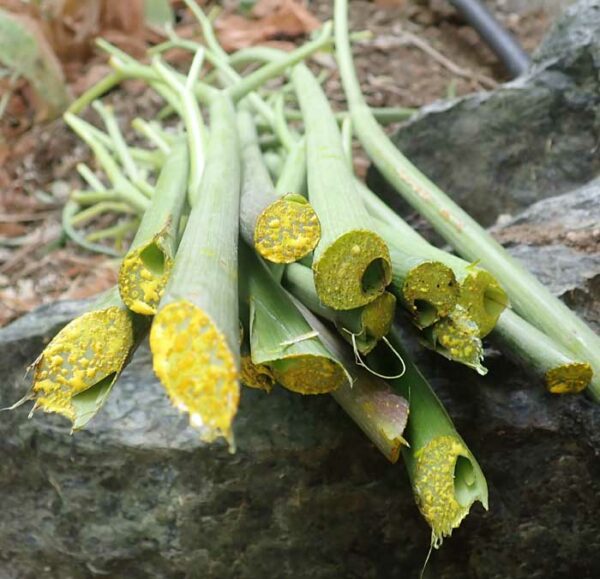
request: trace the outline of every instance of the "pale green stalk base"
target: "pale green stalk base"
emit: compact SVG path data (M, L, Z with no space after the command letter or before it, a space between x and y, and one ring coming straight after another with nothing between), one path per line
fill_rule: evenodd
M306 66L301 64L294 67L292 79L304 117L306 133L308 184L309 199L321 222L321 240L314 253L313 268L316 289L322 304L335 309L346 310L362 306L376 299L384 290L391 280L391 267L389 251L385 243L371 228L371 220L361 201L354 184L354 178L344 155L340 132L326 97L318 82Z
M239 150L233 105L224 94L210 104L211 130L205 168L196 205L192 209L177 254L172 274L166 288L151 330L150 342L155 370L174 404L190 414L190 423L199 429L204 440L211 441L220 436L225 437L234 450L232 423L239 401L239 335L237 282L240 167Z

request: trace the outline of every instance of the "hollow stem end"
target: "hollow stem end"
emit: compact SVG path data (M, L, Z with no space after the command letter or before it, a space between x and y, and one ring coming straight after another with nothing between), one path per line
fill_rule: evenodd
M323 304L336 310L347 310L363 306L375 300L385 289L391 280L391 262L388 248L384 241L374 232L366 230L352 230L340 236L327 247L313 264L313 268L316 291Z
M151 240L130 252L124 257L119 273L119 291L122 299L129 309L139 314L146 315L155 315L173 266L173 259L165 242L164 235L158 234Z
M439 547L444 538L451 535L453 529L457 528L469 512L473 503L478 500L486 509L488 494L485 479L473 457L459 437L450 435L444 435L433 438L423 447L416 452L413 479L417 504L422 514L432 529L434 546Z
M413 313L417 324L421 329L429 326L439 319L450 314L457 302L459 289L452 269L442 263L430 261L426 261L411 269L407 276L402 289L403 296Z
M251 359L251 355L246 355L241 358L240 380L245 386L270 392L274 386L275 380L271 371L268 367L262 364L254 364Z

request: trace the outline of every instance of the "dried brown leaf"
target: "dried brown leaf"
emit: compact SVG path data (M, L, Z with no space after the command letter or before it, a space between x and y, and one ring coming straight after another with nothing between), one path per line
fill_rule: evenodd
M253 11L253 18L249 19L236 14L227 14L219 18L216 23L216 28L219 39L225 50L230 51L274 40L286 40L293 39L306 34L320 27L320 22L303 4L295 0L259 0Z

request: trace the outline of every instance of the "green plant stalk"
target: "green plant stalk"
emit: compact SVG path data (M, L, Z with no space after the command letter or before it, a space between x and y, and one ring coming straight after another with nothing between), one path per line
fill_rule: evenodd
M310 204L303 196L293 193L282 196L277 193L264 163L251 113L240 107L237 118L242 152L243 174L240 216L241 220L241 233L246 242L257 250L262 257L274 263L289 263L302 258L312 252L319 240L320 228L318 219Z
M255 365L268 367L276 381L289 390L303 394L320 394L334 391L343 386L351 387L350 376L344 367L322 344L318 337L296 307L291 299L247 246L240 245L243 287L243 298L248 302L250 311L249 334L252 361Z
M202 181L196 204L192 207L176 257L172 273L160 303L150 334L150 342L155 372L165 387L174 405L190 414L190 423L199 429L204 440L211 441L222 435L234 450L232 424L239 402L239 335L238 312L238 233L241 171L235 113L231 100L224 93L221 98L213 100L210 105L211 131Z
M115 213L131 213L135 214L140 213L131 208L127 203L120 202L101 201L93 206L87 207L81 211L71 219L71 225L80 225L85 223L106 212L111 211Z
M253 64L257 62L270 62L278 59L285 55L285 51L276 48L265 46L250 46L239 50L229 55L229 61L232 66L244 66L249 64ZM369 31L358 31L351 34L351 41L356 42L366 41L373 38L373 34ZM323 46L323 50L329 51L333 45L333 38L328 38L328 42Z
M307 58L325 46L331 37L331 23L326 23L316 39L288 53L283 57L275 62L271 62L243 78L237 83L225 89L225 92L235 103L256 90L269 80L281 74L289 67ZM156 91L163 83L159 75L150 67L141 64L125 53L107 43L98 41L100 47L111 54L110 65L125 78L135 78L147 81ZM202 82L195 82L194 87L194 92L198 100L202 103L208 103L215 98L220 98L221 91ZM185 77L179 73L178 77L180 81L185 82Z
M491 337L499 342L502 350L510 357L519 362L528 373L542 380L547 390L554 394L569 394L581 392L591 383L593 372L589 363L576 361L570 352L513 312L508 309L503 312Z
M159 177L150 208L145 212L136 235L121 265L119 273L119 289L122 300L132 311L145 315L154 315L172 269L176 251L178 235L178 227L182 213L187 190L188 170L188 150L185 144L174 145L172 152L167 158Z
M372 230L370 217L364 207L354 184L354 178L349 168L343 151L340 132L328 102L318 82L305 65L299 64L293 70L291 78L304 116L306 135L308 188L310 201L321 221L321 239L314 253L313 268L316 289L322 303L335 309L352 309L366 304L374 300L382 293L391 280L391 266L388 248L383 240Z
M86 239L91 242L93 242L109 238L114 238L116 247L119 248L123 243L125 235L133 231L137 231L139 224L139 219L134 219L132 220L120 222L112 226L97 230L87 234Z
M403 455L419 509L432 530L432 545L437 548L445 537L449 536L468 514L474 502L479 501L487 511L488 505L488 492L486 480L475 458L456 430L449 416L427 381L404 350L398 330L394 326L390 335L393 346L401 354L406 370L403 376L389 381L393 389L410 401L410 415L407 427L406 438L409 446L403 447ZM389 356L384 361L380 355L380 363L386 366L386 371L395 371L394 362Z
M589 384L592 378L590 365L581 358L573 355L563 346L506 308L502 310L494 325L492 337L498 339L507 355L521 360L526 370L533 375L542 379L549 391L558 393L579 391ZM459 296L459 307L468 308L469 303L473 304L478 294L473 290L478 286L475 282L480 276L478 269L464 260L431 245L373 193L363 188L363 199L368 209L374 217L387 225L386 231L394 230L395 234L412 252L425 258L438 260L452 268L464 288L465 282L468 289ZM444 355L449 353L441 350L447 350L439 341L439 334L430 336L429 345ZM487 306L499 303L497 299ZM468 339L465 346L469 345Z
M454 309L459 299L459 288L455 275L451 268L439 261L429 260L422 257L413 255L402 250L402 244L396 236L392 237L382 235L389 247L392 266L392 290L412 315L415 325L421 329L430 326L443 317L449 315Z
M354 343L359 353L364 355L369 353L390 330L394 317L396 300L392 294L385 292L372 302L359 308L351 310L334 310L323 305L318 298L311 269L298 263L287 265L284 271L283 278L283 284L290 293L306 307L315 314L335 324L341 336L349 343Z
M87 143L94 153L97 159L104 169L115 190L118 191L123 201L130 204L134 208L139 211L145 211L149 205L149 200L141 193L127 180L114 160L108 151L104 146L88 129L88 123L69 113L65 113L64 118L67 123L79 137Z
M96 175L85 163L78 163L76 167L77 171L81 177L90 187L98 192L102 192L106 191L106 188L99 178Z
M385 134L372 116L363 98L354 69L348 35L347 0L335 0L335 32L337 55L344 89L347 97L355 131L364 148L386 178L402 196L432 224L436 229L464 258L480 262L503 285L517 313L572 352L574 356L590 363L594 371L594 377L589 389L595 399L600 402L600 338L562 302L558 299L516 260L477 223L406 159Z
M70 198L71 200L80 205L94 205L100 202L105 201L113 202L119 200L119 194L113 190L104 190L96 191L84 191L76 190L71 193Z
M355 364L349 349L308 310L299 304L299 308L309 323L318 333L325 346L341 361L351 374L352 381L350 386L344 384L331 394L336 401L390 462L395 463L398 459L401 451L407 444L404 436L409 410L406 398L393 391L385 381Z
M221 50L217 53L211 50L206 53L207 59L221 75L227 86L233 86L243 78L228 63L228 55ZM274 115L270 106L261 98L259 94L253 91L245 97L257 113L261 114L271 127L275 129ZM198 50L201 45L192 41L173 36L172 41L173 45L192 51ZM212 32L212 27L209 22L208 26L210 26Z
M33 384L31 392L26 398L35 400L34 410L40 408L45 411L61 414L71 421L73 430L80 430L96 415L106 401L115 383L148 328L143 319L129 312L118 296L118 289L114 288L103 294L91 304L89 310L66 325L52 340L33 364Z

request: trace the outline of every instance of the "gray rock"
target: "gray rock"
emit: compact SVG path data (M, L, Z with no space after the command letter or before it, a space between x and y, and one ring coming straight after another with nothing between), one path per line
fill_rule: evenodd
M415 508L402 464L389 465L329 397L302 397L280 390L269 395L245 389L235 427L238 451L231 456L223 445L205 446L171 405L154 377L147 349L142 347L120 381L106 407L84 431L70 437L68 424L58 417L38 414L28 421L26 408L0 414L0 579L81 579L99 576L119 578L309 578L314 579L418 577L429 543L428 529ZM594 578L600 576L600 460L600 408L584 397L554 397L493 349L488 356L489 375L484 378L422 350L418 359L483 467L490 486L490 512L476 506L458 531L431 558L427 576L448 579ZM593 244L600 208L600 188L596 185L539 204L494 233L592 323L600 323L600 250ZM0 407L14 402L27 390L24 370L59 326L86 306L74 302L40 308L0 332ZM572 244L568 236L548 236L543 224L577 231L578 243ZM551 266L558 254L568 256L568 272Z
M530 73L491 92L475 94L448 102L439 102L425 108L416 119L400 129L395 138L396 144L419 168L480 222L490 226L500 213L513 213L536 201L568 191L591 180L600 173L600 156L597 151L600 133L600 0L580 0L567 10L548 34L536 53ZM382 189L380 176L372 169L369 178L376 191ZM389 192L386 198L396 196Z

